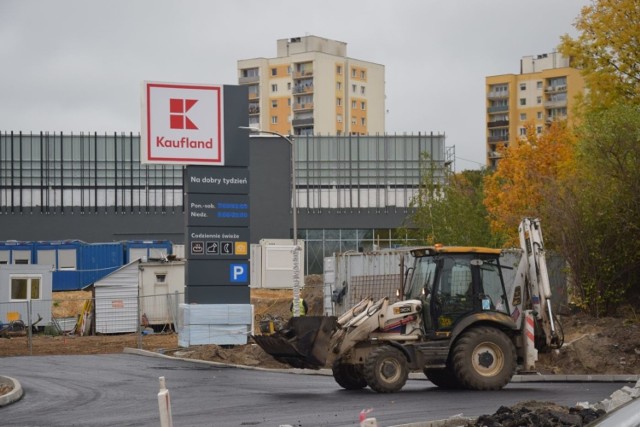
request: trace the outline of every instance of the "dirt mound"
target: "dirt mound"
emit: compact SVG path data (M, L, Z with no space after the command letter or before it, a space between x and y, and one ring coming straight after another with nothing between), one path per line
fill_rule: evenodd
M640 320L631 314L616 318L610 317L594 318L583 313L560 317L560 321L565 335L565 344L561 349L539 354L538 369L544 374L637 374L640 370Z
M467 427L482 426L491 427L496 426L580 426L585 425L604 415L606 411L561 406L552 402L530 401L525 401L517 404L511 407L500 407L493 415L482 415L475 421L470 422L466 424Z

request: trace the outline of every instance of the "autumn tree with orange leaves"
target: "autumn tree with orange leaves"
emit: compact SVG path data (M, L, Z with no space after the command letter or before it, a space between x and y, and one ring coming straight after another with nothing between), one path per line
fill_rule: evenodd
M484 188L485 194L485 204L489 217L491 231L505 241L505 247L518 246L518 226L523 217L540 217L544 225L545 221L545 204L554 202L549 197L550 191L560 178L570 173L573 167L575 138L564 122L554 122L543 133L537 134L533 123L526 124L526 137L518 143L501 150L503 157L498 164L496 171L485 178Z

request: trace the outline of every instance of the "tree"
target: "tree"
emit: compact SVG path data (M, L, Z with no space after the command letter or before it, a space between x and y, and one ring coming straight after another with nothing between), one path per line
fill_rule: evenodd
M575 287L580 303L593 314L614 314L621 304L640 302L640 106L622 103L613 105L606 109L593 110L586 113L578 134L577 159L575 174L560 181L552 192L554 203L547 206L549 216L554 218L552 233L561 236L560 245L573 274Z
M484 196L483 183L486 172L481 170L467 170L457 174L449 173L440 178L434 169L427 169L424 174L422 183L418 193L410 203L415 210L408 218L410 223L407 227L407 234L421 244L431 245L438 243L449 245L480 246L494 246L496 242L491 235L487 219L487 213L483 203Z
M559 49L562 54L572 59L572 66L581 69L588 87L587 103L593 106L599 105L605 107L620 100L632 101L640 104L640 3L636 0L597 0L592 5L584 7L574 25L580 33L576 39L563 35Z
M485 205L489 215L491 231L505 242L505 246L518 246L518 226L523 217L541 217L543 223L547 223L550 218L544 218L544 204L552 201L547 198L545 189L553 185L554 181L560 177L571 173L573 166L575 139L565 122L553 122L551 126L542 133L538 135L532 122L526 125L526 139L516 144L500 150L503 155L494 173L485 177ZM546 239L547 243L552 242L552 238Z

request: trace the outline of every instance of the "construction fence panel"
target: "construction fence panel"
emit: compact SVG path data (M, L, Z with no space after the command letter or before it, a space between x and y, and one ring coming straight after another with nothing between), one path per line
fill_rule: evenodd
M87 297L43 299L35 300L0 302L0 338L8 338L4 340L0 339L0 356L14 356L32 354L52 354L51 345L33 345L35 340L44 340L54 338L65 338L83 353L82 346L93 347L90 353L99 353L101 344L120 343L127 347L145 348L145 339L159 333L174 333L177 329L179 307L184 301L184 293L175 293L143 296L123 296L116 293L99 298ZM77 338L93 336L85 340Z

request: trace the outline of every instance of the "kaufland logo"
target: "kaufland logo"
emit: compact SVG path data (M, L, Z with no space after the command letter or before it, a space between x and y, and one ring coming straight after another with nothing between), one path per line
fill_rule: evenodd
M143 162L150 163L198 164L224 165L223 98L222 86L153 83L145 82L144 86L143 113L143 142L141 146Z
M191 121L187 115L188 110L192 108L198 101L191 99L180 99L172 98L169 100L170 104L170 129L198 129L198 127Z

